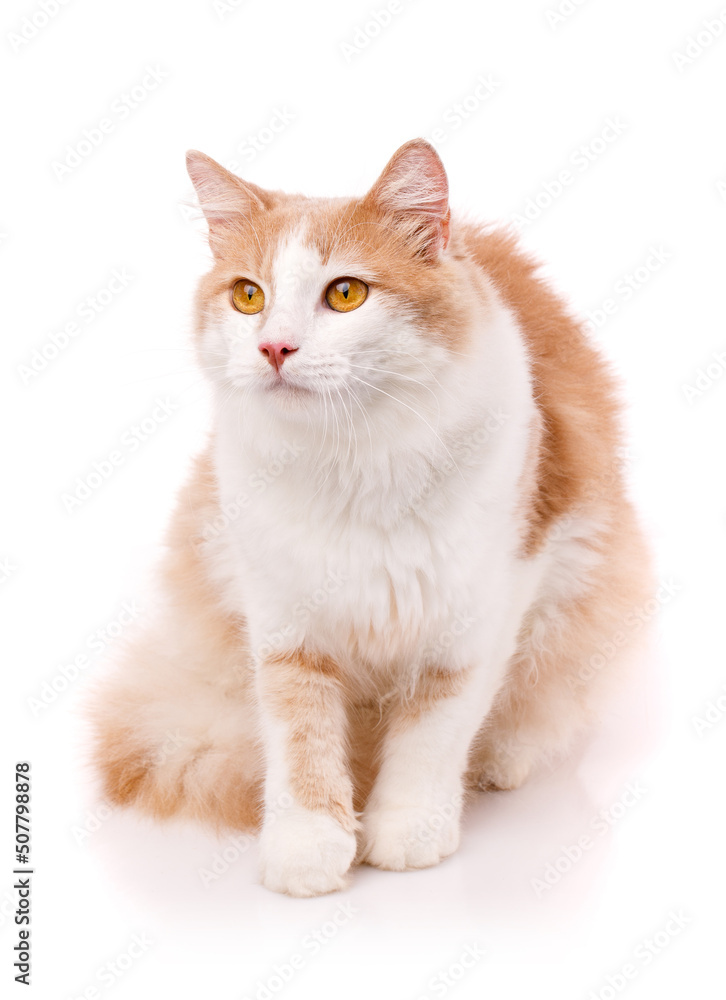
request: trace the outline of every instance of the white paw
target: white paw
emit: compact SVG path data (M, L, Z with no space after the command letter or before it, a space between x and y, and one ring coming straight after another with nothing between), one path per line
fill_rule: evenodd
M460 809L449 805L449 809L438 809L407 807L373 808L363 813L363 844L362 859L371 865L388 870L402 871L433 866L457 850L460 837Z
M348 832L331 816L294 805L265 821L260 838L260 873L262 884L270 890L299 897L317 896L344 888L346 884L345 876L355 856L356 850L356 834Z

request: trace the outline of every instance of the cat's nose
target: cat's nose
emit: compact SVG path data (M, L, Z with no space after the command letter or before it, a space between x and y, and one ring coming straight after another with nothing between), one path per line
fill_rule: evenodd
M258 345L260 351L278 372L287 357L299 349L288 342L263 342Z

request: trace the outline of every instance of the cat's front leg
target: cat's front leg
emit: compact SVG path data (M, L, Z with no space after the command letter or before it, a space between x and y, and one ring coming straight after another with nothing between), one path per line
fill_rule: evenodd
M432 866L454 852L459 844L463 789L462 779L470 745L490 704L493 693L491 679L473 668L466 670L429 669L421 674L413 697L404 699L395 707L386 738L381 769L363 814L363 843L362 860L381 868L401 871Z
M345 753L346 713L337 666L328 658L301 651L265 659L259 666L257 687L266 757L265 814L260 840L261 880L268 889L297 896L313 896L344 888L346 874L356 854L356 822L352 801L352 786Z

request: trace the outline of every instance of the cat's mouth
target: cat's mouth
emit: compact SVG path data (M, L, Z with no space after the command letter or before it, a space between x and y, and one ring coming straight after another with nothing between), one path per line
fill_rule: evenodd
M297 380L291 378L281 372L277 372L264 379L263 388L265 391L292 398L299 396L309 396L314 392L310 387L301 383Z

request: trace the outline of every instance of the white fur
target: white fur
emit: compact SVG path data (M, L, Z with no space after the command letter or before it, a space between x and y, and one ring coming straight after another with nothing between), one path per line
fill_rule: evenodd
M345 877L356 855L356 839L354 834L346 831L330 816L322 812L312 811L293 803L286 812L272 821L266 819L260 839L260 875L263 885L270 890L301 897L321 895L344 888L346 883Z
M526 461L535 406L524 341L511 314L474 269L476 348L459 357L417 330L410 316L373 290L363 307L344 315L331 311L321 299L327 283L344 273L375 281L355 259L332 259L325 264L303 242L303 228L278 252L263 312L251 317L232 312L206 331L203 353L227 367L218 379L215 467L223 505L246 501L245 514L209 546L210 560L229 606L247 616L253 655L296 650L304 643L335 658L361 693L381 692L382 677L405 691L433 650L439 668L472 668L467 688L457 697L445 700L385 747L382 770L363 818L364 854L381 867L404 868L434 864L458 844L459 806L434 835L421 838L417 833L448 802L458 802L468 749L501 684L525 613L536 604L571 598L586 578L593 555L577 542L577 525L571 525L569 538L536 560L520 560L519 484ZM351 834L296 805L287 817L263 828L263 877L268 886L299 894L337 888L352 857ZM261 707L267 751L267 799L290 792L283 738ZM282 374L298 395L275 387L278 377L257 348L262 340L292 339L300 349L285 361ZM498 414L487 440L478 432ZM436 489L427 488L435 469Z

